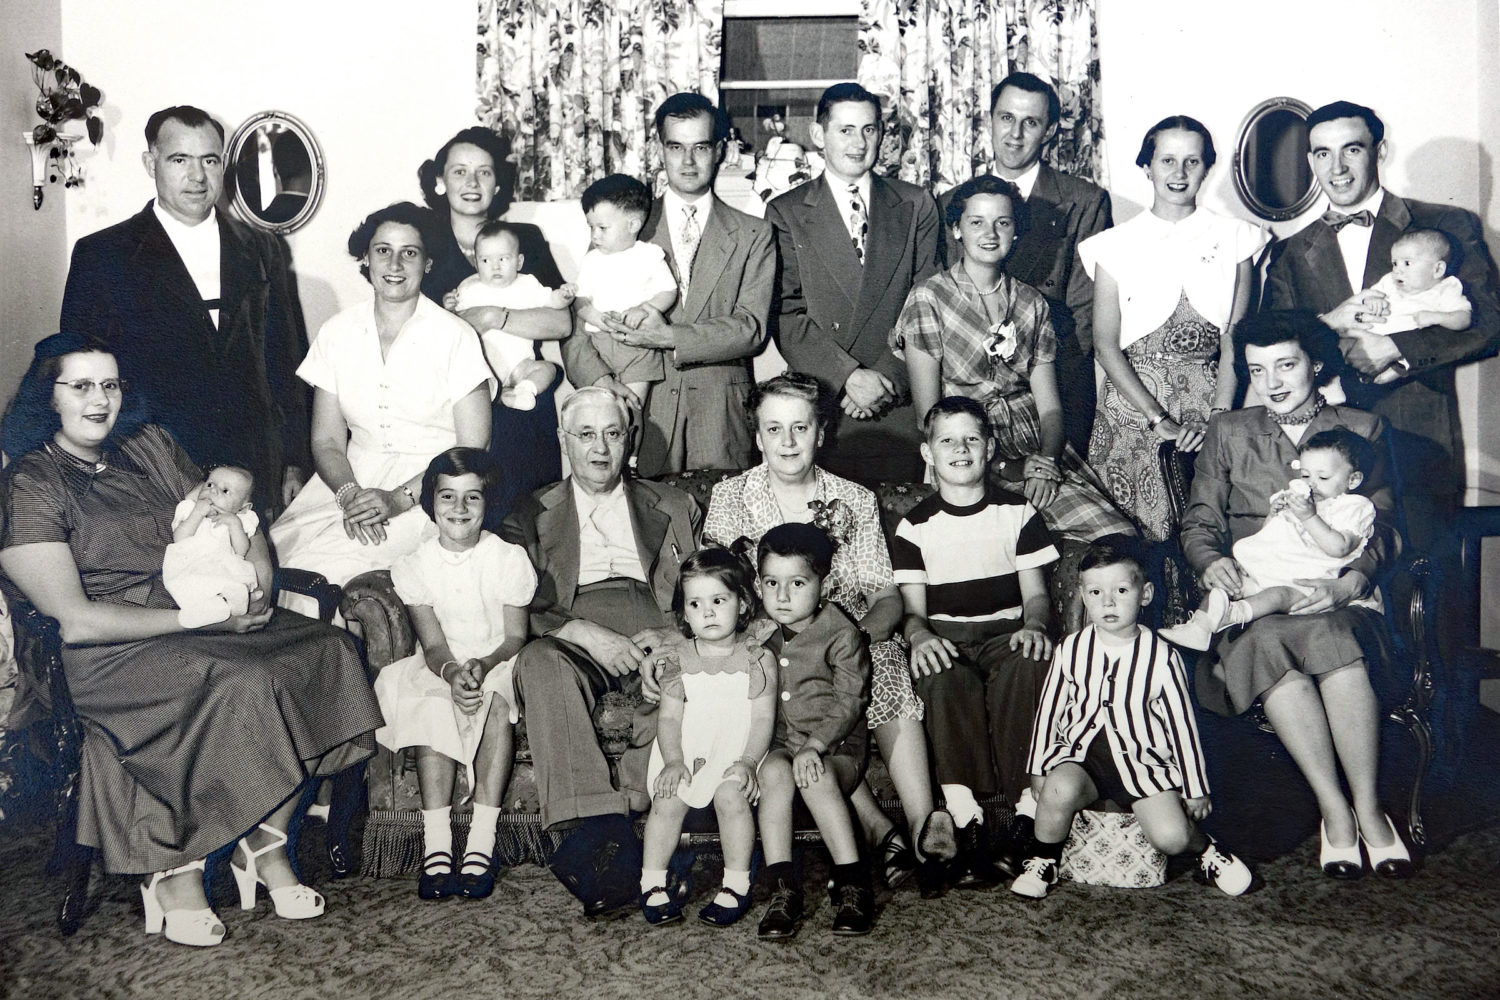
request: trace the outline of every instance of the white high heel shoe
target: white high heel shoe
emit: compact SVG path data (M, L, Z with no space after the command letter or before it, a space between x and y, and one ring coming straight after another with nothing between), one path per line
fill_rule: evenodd
M225 927L211 908L196 910L176 910L164 911L156 895L157 886L163 880L183 872L204 870L205 862L201 859L190 864L154 873L148 883L140 887L145 919L145 932L149 935L165 932L165 937L175 943L198 947L211 947L221 943L225 935Z
M258 884L266 885L258 875L256 861L257 857L287 845L287 833L261 822L259 829L273 835L277 839L258 850L252 850L246 837L239 844L247 859L247 865L242 870L231 857L230 866L239 891L241 909L254 910ZM309 919L324 914L325 902L321 895L308 886L299 883L274 889L267 888L277 916L286 919Z

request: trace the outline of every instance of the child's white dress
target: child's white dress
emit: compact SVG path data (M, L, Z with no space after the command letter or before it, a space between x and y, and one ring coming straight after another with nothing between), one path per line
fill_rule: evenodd
M679 785L677 796L690 807L699 808L710 804L727 768L745 754L750 733L752 700L764 692L774 673L774 662L759 641L743 633L733 651L724 657L699 655L694 639L682 638L657 651L657 661L664 664L660 685L664 693L684 699L681 746L685 763L694 780ZM646 788L651 789L665 764L658 742L652 744Z
M1317 501L1315 506L1318 516L1337 531L1354 534L1362 539L1361 543L1345 557L1331 556L1324 552L1289 511L1283 510L1268 516L1260 530L1235 542L1232 548L1233 556L1251 577L1245 581L1244 592L1247 597L1271 586L1286 586L1307 594L1311 589L1294 581L1301 579L1331 580L1362 554L1372 533L1376 513L1372 502L1360 494L1346 493L1339 496ZM1380 610L1378 594L1374 593L1352 603Z
M473 307L492 306L515 310L550 307L553 290L546 288L532 275L519 273L509 285L497 288L482 281L478 275L471 275L455 289L458 313ZM485 356L497 378L504 384L517 364L536 358L534 342L499 329L487 329L480 334Z
M524 549L485 531L474 548L464 552L448 551L435 535L392 565L391 576L396 593L406 604L431 606L441 625L453 657L460 662L493 652L505 639L503 607L527 607L536 590L537 578ZM420 645L416 653L381 670L374 687L386 724L375 733L377 741L394 752L408 746L427 746L471 769L487 714L496 692L506 701L511 722L517 719L512 681L513 657L487 673L482 689L485 698L478 712L469 716L453 705L450 686L428 668Z
M162 578L164 585L180 609L189 613L192 620L207 624L226 620L221 599L227 603L230 614L243 614L247 610L249 592L259 585L255 569L247 559L233 552L228 526L206 515L194 534L185 540L168 544L163 557ZM171 523L174 530L191 514L196 504L196 492L176 505ZM252 509L246 508L235 515L249 538L253 538L260 521Z

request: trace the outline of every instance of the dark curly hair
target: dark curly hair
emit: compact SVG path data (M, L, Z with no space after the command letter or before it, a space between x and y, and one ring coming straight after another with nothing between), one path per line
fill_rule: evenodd
M627 175L618 173L609 175L589 185L581 194L581 208L586 215L601 203L613 204L619 211L637 215L644 221L649 216L652 205L652 197L650 189L640 181Z
M35 346L33 359L0 421L0 447L12 460L51 441L61 426L59 416L53 405L55 386L65 358L75 354L97 353L114 356L112 349L102 340L81 334L62 332L45 338ZM149 407L141 391L128 389L122 395L120 413L105 443L110 443L128 437L149 421Z
M1012 182L991 174L983 174L970 179L954 189L945 213L945 222L949 228L957 226L962 217L963 210L970 199L979 195L1005 196L1010 201L1015 225L1014 236L1018 240L1029 228L1029 214L1026 203L1017 186Z
M506 137L488 128L480 126L471 126L460 131L441 146L432 158L422 163L418 170L418 179L425 203L435 211L446 212L451 208L446 196L437 193L436 185L445 168L448 157L453 147L460 144L474 145L491 155L496 179L496 193L486 213L489 219L499 218L511 204L514 182L514 169L509 160L511 145Z
M731 547L707 546L692 553L683 561L673 595L672 610L681 634L687 638L695 638L685 618L685 583L692 576L709 576L724 584L739 600L740 605L735 631L742 632L759 610L755 580L755 568L750 564L749 541L742 537Z
M501 468L497 460L485 450L461 446L448 449L433 458L424 472L421 484L420 505L430 519L435 518L434 509L437 481L440 476L456 477L471 474L479 477L486 507L486 520L495 500L502 476Z
M1323 386L1344 371L1345 363L1339 348L1337 334L1320 320L1317 314L1309 310L1272 310L1245 317L1236 327L1233 334L1236 373L1241 385L1250 384L1244 349L1249 346L1268 347L1283 343L1294 342L1304 351L1317 369L1313 377L1314 386Z
M397 202L371 213L351 232L347 244L348 253L360 263L360 273L366 280L370 280L368 264L364 262L379 225L387 223L394 223L411 227L417 230L423 246L424 256L430 261L436 247L440 246L443 234L428 211L410 202Z

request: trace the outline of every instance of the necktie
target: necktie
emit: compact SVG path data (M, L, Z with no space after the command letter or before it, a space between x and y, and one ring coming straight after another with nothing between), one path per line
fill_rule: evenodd
M1364 210L1351 214L1342 213L1330 208L1321 216L1321 220L1337 233L1349 224L1353 224L1368 228L1373 226L1374 216L1369 210Z
M701 237L701 233L696 218L696 206L688 205L683 208L683 223L679 233L682 246L682 254L679 266L680 295L686 296L692 268Z
M866 240L868 233L868 213L857 184L850 184L848 188L851 202L849 221L849 229L857 259L863 265Z

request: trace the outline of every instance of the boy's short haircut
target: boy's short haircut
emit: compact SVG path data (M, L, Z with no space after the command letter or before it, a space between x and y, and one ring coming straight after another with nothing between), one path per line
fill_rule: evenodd
M880 98L856 82L845 82L831 86L824 91L817 104L815 119L820 126L826 126L830 116L832 107L837 103L856 102L868 103L874 108L877 124L881 121L882 113Z
M993 429L983 408L978 402L968 397L955 395L942 398L929 409L923 420L923 437L930 442L938 419L945 416L967 415L971 417L977 422L983 439L989 442L993 437Z
M480 240L493 238L503 235L510 235L517 243L518 253L521 241L519 230L512 224L497 219L487 221L479 230L475 238L476 248Z
M1127 565L1131 567L1134 580L1138 585L1147 581L1146 567L1147 561L1143 541L1138 537L1121 534L1110 534L1091 542L1080 560L1078 571L1080 575L1089 570L1118 565Z
M1429 252L1438 260L1450 265L1455 247L1451 239L1445 232L1429 228L1414 228L1403 232L1398 237L1392 247L1409 241L1417 244ZM1446 270L1451 275L1453 267L1449 266Z
M820 579L826 579L830 571L835 546L831 539L823 529L814 524L795 522L789 522L773 527L760 540L757 551L757 568L761 567L768 555L803 558Z
M1335 451L1348 461L1353 470L1367 476L1374 464L1374 450L1369 441L1346 427L1334 427L1310 435L1300 445L1299 454L1305 454L1310 451L1323 450Z
M612 174L595 182L585 189L581 197L582 209L586 215L601 203L610 203L623 212L635 213L643 219L649 215L652 199L650 190L639 180L624 174Z

